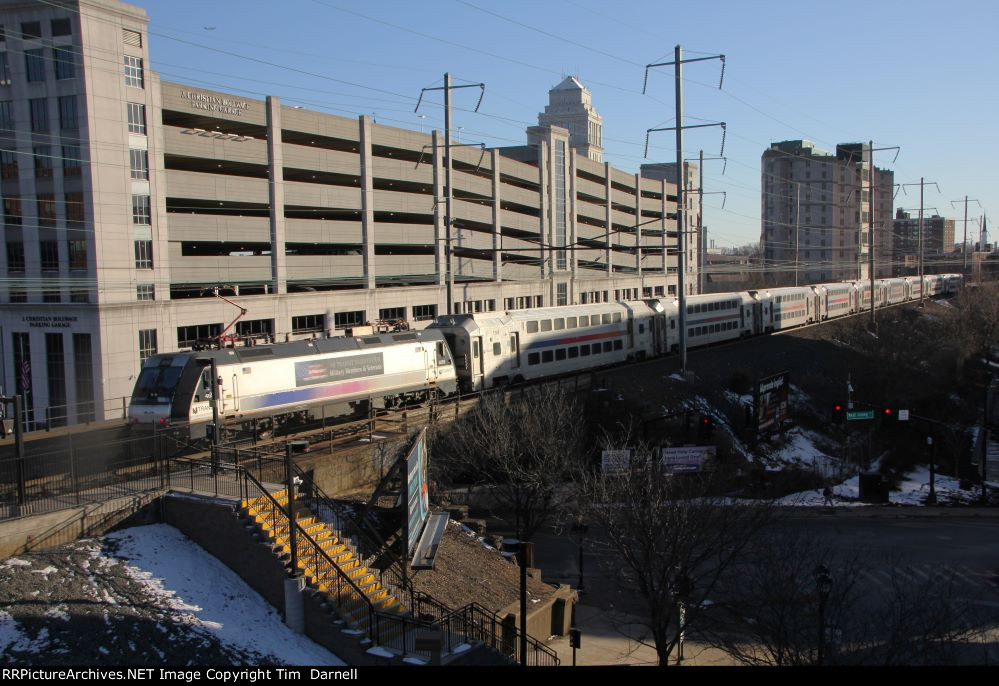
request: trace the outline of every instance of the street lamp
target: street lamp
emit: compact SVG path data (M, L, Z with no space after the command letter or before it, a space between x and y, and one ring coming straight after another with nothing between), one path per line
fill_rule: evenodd
M813 573L819 598L818 629L818 641L817 664L821 666L824 662L825 622L825 608L832 586L832 579L828 568L824 564L820 564L815 567Z
M584 590L583 560L583 543L584 537L588 530L588 524L585 523L582 515L578 515L574 523L572 524L571 531L578 535L578 577L577 590Z

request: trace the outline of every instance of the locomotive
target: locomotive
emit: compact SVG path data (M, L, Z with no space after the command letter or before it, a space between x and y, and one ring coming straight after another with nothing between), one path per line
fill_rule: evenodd
M440 331L428 330L357 337L304 340L287 343L196 352L183 352L153 355L144 361L131 398L129 417L133 425L190 425L190 438L201 438L216 412L221 423L265 433L285 423L335 416L353 404L375 398L387 406L453 394L456 390L456 376L450 353Z

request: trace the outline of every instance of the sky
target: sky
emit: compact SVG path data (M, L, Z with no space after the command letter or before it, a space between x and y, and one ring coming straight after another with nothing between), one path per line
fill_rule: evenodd
M886 0L825 3L777 0L698 2L627 0L611 3L592 0L422 0L370 0L361 4L338 0L138 0L150 17L150 60L163 79L255 97L279 96L284 103L344 116L373 115L378 123L414 130L443 129L442 94L432 91L414 114L421 89L443 86L443 73L451 72L454 85L485 83L485 95L476 114L477 88L453 91L454 125L462 142L484 143L487 147L521 145L547 103L549 90L571 73L592 91L594 107L604 120L605 161L632 173L644 162L676 161L673 132L654 133L645 159L646 130L675 125L673 67L651 69L646 94L641 94L646 64L673 60L674 45L681 44L686 58L725 53L724 88L719 91L720 61L712 60L684 65L684 125L726 121L725 161L705 163L705 224L717 247L730 247L760 240L760 155L774 141L804 138L831 152L837 143L873 140L876 147L901 147L877 153L876 164L894 170L896 183L937 182L926 188L924 208L957 218L956 240L963 234L963 196L969 196L969 218L999 208L994 162L999 155L995 126L999 54L994 45L999 4L984 0L958 0L948 3ZM720 129L702 128L685 133L684 158L720 155ZM918 208L919 188L899 189L894 207ZM969 221L969 235L977 236L977 226Z

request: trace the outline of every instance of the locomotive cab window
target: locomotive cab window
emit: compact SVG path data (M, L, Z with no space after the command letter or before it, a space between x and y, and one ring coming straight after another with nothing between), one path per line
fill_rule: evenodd
M502 355L502 343L498 341L493 343L493 355L497 357Z
M198 388L194 398L195 402L212 401L212 392L211 373L210 369L203 370Z
M448 353L446 348L443 342L439 341L436 343L436 347L437 365L449 365L450 361Z

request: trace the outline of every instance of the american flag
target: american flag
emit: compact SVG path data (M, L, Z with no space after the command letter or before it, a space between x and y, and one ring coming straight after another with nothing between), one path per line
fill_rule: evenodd
M31 375L30 360L26 357L22 360L21 371L21 384L23 392L28 392L31 387Z

